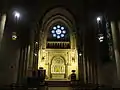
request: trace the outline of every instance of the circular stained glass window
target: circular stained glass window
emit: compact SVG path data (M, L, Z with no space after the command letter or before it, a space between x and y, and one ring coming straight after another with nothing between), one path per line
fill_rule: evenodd
M60 25L57 25L53 27L51 31L53 37L57 38L58 39L63 38L65 36L66 32L66 31L64 27Z
M57 29L56 32L56 34L61 34L61 29Z

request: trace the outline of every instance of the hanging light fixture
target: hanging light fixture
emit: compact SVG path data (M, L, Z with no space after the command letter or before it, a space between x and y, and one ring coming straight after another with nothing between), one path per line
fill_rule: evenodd
M34 53L35 56L37 56L37 53Z
M99 17L97 17L96 21L97 19L98 28L98 40L101 42L105 41L104 40L104 36L101 32L101 30L102 18L100 15Z
M82 56L82 53L80 51L79 56Z
M38 44L38 42L35 42L35 44Z
M12 40L16 40L17 38L17 36L16 32L12 32Z
M104 38L103 34L99 33L101 34L98 34L98 38L100 42L103 42Z

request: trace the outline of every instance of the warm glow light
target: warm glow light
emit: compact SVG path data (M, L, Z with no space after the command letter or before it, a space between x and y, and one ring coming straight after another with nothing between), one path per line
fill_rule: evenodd
M16 32L13 32L12 35L12 40L16 40L17 38Z
M51 50L47 50L47 49L41 49L39 50L39 54L37 55L38 56L38 69L39 69L39 67L43 67L46 70L46 74L49 80L50 79L50 74L49 74L49 71L51 73L51 72L57 74L51 78L54 78L54 79L64 79L64 74L66 74L67 76L66 78L69 78L69 75L71 75L72 72L71 71L74 70L76 71L76 78L78 79L78 59L77 58L79 57L77 56L78 55L77 53L76 50L72 50L72 51L67 51L67 53L66 52L64 53L65 52L58 49L55 50L55 49L53 50L52 48ZM55 60L58 59L57 61L59 61L60 57L62 58L61 55L66 54L68 53L69 54L69 57L67 57L67 55L63 56L64 58L66 58L66 60L64 61L64 59L63 59L63 61L62 60L63 64L60 65L58 64L59 63L53 62L54 57L56 57L57 56L57 58L55 58ZM60 67L62 65L62 66L64 69L62 69L62 72L59 72L59 71L57 67ZM64 63L65 63L65 61L67 61L67 59L70 59L70 62L65 66ZM46 60L48 60L48 58L51 60L46 62ZM54 69L57 69L56 72L53 71ZM51 53L48 52L51 51ZM57 53L58 51L59 53ZM50 55L48 56L48 54ZM66 70L66 68L68 69ZM66 71L64 71L65 69ZM61 75L61 73L63 74ZM56 36L57 39L57 36ZM43 59L44 56L44 59ZM72 60L72 59L74 59ZM61 60L60 61L61 62ZM66 66L68 66L66 67ZM56 67L54 68L54 67ZM81 53L82 53L82 52ZM50 66L50 67L49 67ZM57 66L57 67L56 66ZM57 71L58 71L58 72ZM64 73L63 73L64 72Z
M12 37L12 40L16 40L17 38L16 34L15 36L14 34Z
M38 42L34 43L37 44L38 44Z
M43 50L43 54L45 51L46 50Z
M34 55L37 56L36 52Z
M79 56L82 56L82 53L79 53Z

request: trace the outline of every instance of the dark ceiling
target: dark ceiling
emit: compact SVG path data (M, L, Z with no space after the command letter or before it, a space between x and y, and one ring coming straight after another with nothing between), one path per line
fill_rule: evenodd
M74 12L77 8L78 9L77 11L82 7L84 11L88 11L101 12L107 11L109 12L113 12L115 13L119 11L118 9L120 8L120 0L2 0L2 3L0 3L1 4L0 7L1 11L4 7L7 7L7 9L10 9L14 7L21 7L25 9L26 11L27 9L27 12L36 14L35 13L35 12L38 13L38 12L42 12L41 8L47 8L45 7L52 8L49 6L54 6L61 5L67 8L68 7L74 10Z
M33 21L38 20L43 16L44 16L45 12L48 10L49 10L54 7L61 6L62 6L66 8L71 11L74 16L76 21L82 21L80 20L79 20L82 13L83 15L84 16L89 16L87 17L91 19L91 15L90 17L89 12L93 14L92 15L93 18L94 14L93 16L94 13L103 12L101 13L105 12L108 13L112 18L115 15L119 17L120 16L119 12L120 6L120 0L2 0L0 4L0 11L8 11L8 12L12 10L14 8L18 8L22 9L23 12L24 10L24 19L22 19L27 21L27 24L25 21L26 25L25 23L24 25L22 21L23 26L22 24L23 27L21 27L22 32L22 34L24 30L24 37L28 37L25 35L28 34L29 29L31 26L31 22L35 22ZM10 23L9 25L12 26ZM24 27L25 25L26 27L26 28ZM11 23L11 21L9 22ZM24 40L23 38L22 40ZM13 25L14 27L14 24Z

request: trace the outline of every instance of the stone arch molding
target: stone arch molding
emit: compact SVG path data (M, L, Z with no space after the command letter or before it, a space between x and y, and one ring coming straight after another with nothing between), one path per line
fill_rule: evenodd
M69 11L62 7L59 7L55 8L51 10L47 13L45 15L42 22L43 27L45 23L46 25L46 23L50 18L55 16L58 15L64 16L67 20L69 20L74 26L75 24L75 23L74 19L72 15Z
M42 21L42 26L40 32L40 36L43 38L40 38L40 40L41 44L39 45L43 46L41 47L45 49L46 47L46 43L48 31L52 25L59 21L65 25L66 25L70 33L70 42L73 42L75 35L73 35L73 32L76 31L75 22L75 21L71 13L66 10L66 9L62 7L57 7L59 8L55 8L51 10L47 13L45 15ZM73 45L72 44L71 48L75 47Z
M60 56L54 56L51 61L51 66L50 64L51 68L51 72L52 74L56 73L54 74L58 73L62 73L65 74L65 70L66 72L65 68L66 70L65 65L66 62L64 58Z
M66 63L65 59L61 56L57 55L58 56L54 56L51 61L51 65L52 63L61 64L66 64Z

